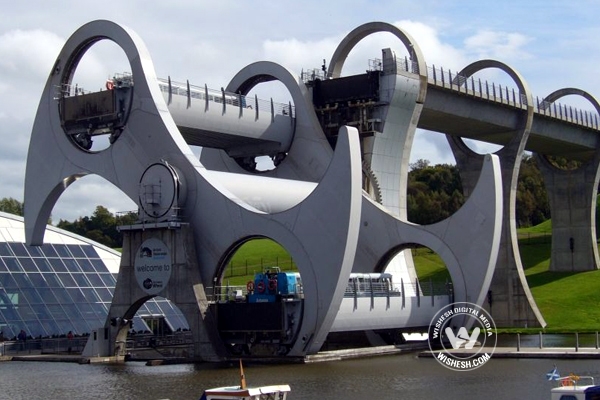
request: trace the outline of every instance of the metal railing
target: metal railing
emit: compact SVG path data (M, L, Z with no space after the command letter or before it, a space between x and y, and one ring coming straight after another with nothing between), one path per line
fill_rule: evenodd
M450 69L446 70L433 66L428 68L428 82L433 85L475 97L518 108L525 109L528 102L526 95L515 88L504 86L472 77L467 77L452 73ZM556 102L548 102L536 96L533 100L533 105L535 113L588 128L600 130L598 112L586 111L570 106Z
M248 97L243 95L220 90L211 89L206 86L203 87L192 85L188 83L175 82L168 79L158 78L159 86L162 91L169 94L183 96L198 100L208 100L209 102L219 104L219 107L230 105L234 107L241 107L247 109L253 109L263 111L271 111L274 115L295 116L295 107L290 103L286 104L272 101L272 99L268 100L260 99L256 96L252 97Z
M518 351L524 351L550 349L561 349L565 351L585 351L597 353L600 351L600 332L588 332L582 333L578 332L570 333L546 333L539 331L538 333L527 334L515 333L517 334L506 333L498 336L498 346L505 347L516 347Z
M448 282L439 282L430 280L423 282L417 281L413 283L394 283L390 284L383 282L365 282L357 283L349 282L344 294L345 297L388 297L401 296L403 291L405 292L416 293L417 296L431 296L452 295L452 284Z
M493 83L473 77L466 77L453 72L449 69L433 66L427 68L429 84L442 88L517 108L523 109L527 107L528 100L525 94L520 92L518 88L511 87ZM538 114L588 128L600 130L600 117L596 111L586 111L570 106L556 102L549 102L536 96L533 100L534 112ZM419 70L418 63L407 56L396 59L396 72L410 73L417 74ZM376 71L381 71L386 74L393 73L393 68L384 68L380 59L370 59L369 64L369 70ZM320 71L316 69L301 73L301 78L305 83L314 79L313 71ZM318 75L321 80L325 76Z
M127 338L126 347L127 349L154 348L188 345L193 344L193 335L191 331L182 331L180 332L175 332L171 334L163 335L155 335L151 333L148 334L144 333L129 334Z
M88 340L87 336L77 337L72 339L64 338L57 338L29 339L24 341L18 340L14 340L0 342L0 356L17 355L48 354L81 354Z
M227 266L222 277L226 284L226 279L241 276L253 276L257 273L263 272L268 266L278 266L281 272L289 271L292 272L297 272L297 267L293 259L294 258L276 257L270 258L271 257L252 258L245 259L243 263L231 261Z
M439 282L430 280L425 282L403 283L405 282L391 284L384 282L359 282L350 281L347 286L344 293L344 297L397 297L407 292L414 293L419 297L445 296L444 295L452 296L453 292L452 284L449 282ZM221 285L223 286L206 287L207 299L210 302L224 302L245 301L249 292L247 286L243 285ZM301 285L295 294L302 298L303 292Z
M223 285L225 286L206 287L207 301L215 303L222 302L245 302L249 293L247 286L235 285ZM286 293L285 296L290 297L299 298L303 298L303 290L301 285L297 285L294 293Z

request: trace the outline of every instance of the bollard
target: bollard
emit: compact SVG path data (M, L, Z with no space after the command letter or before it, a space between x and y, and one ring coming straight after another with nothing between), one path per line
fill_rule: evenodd
M575 351L578 352L579 350L579 339L578 332L576 332L575 335L576 342L575 347Z
M520 350L520 333L517 333L517 352L521 351Z
M542 349L543 347L543 340L542 333L540 330L539 335L539 348Z
M599 333L600 332L596 331L595 336L596 340L595 343L595 348L598 349L599 347Z

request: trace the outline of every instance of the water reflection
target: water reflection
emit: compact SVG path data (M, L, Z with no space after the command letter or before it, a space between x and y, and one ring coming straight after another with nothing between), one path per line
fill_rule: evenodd
M548 399L551 384L545 380L545 375L555 363L563 375L572 372L600 377L599 364L597 360L572 360L492 359L482 367L472 371L460 372L448 370L432 359L418 358L412 354L304 365L245 365L246 378L251 385L287 383L292 387L291 400L334 399L356 400L393 399L459 399L470 398L517 399ZM69 363L3 362L0 366L2 381L1 399L165 399L197 399L204 388L237 384L238 378L237 364L223 366L191 364L149 367L142 363L128 363L124 365L81 365Z

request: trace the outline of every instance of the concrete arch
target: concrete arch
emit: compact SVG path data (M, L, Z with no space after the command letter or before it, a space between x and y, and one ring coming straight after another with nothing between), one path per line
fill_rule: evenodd
M295 119L297 124L299 120L305 123L309 122L315 126L320 126L319 122L314 112L311 95L304 83L295 76L291 71L277 63L266 61L262 61L253 63L241 69L230 81L225 90L229 92L236 93L246 94L258 84L275 80L281 82L289 92L292 98L296 112Z
M542 100L543 103L552 104L557 101L561 98L571 95L575 95L580 96L589 101L596 111L600 114L600 104L594 96L588 92L577 88L565 88L559 89L551 93ZM537 160L542 163L548 168L552 169L556 169L552 164L548 162L546 158L538 155ZM598 183L597 180L592 191L596 192ZM587 162L593 164L597 156ZM596 151L596 155L597 153L600 151Z
M383 32L390 33L400 40L410 55L410 60L416 68L416 75L399 73L395 56L392 52L383 51L383 63L388 63L392 72L384 72L379 81L381 93L391 93L384 101L389 105L383 108L377 118L386 121L378 130L378 134L371 138L362 141L363 159L380 183L382 192L381 203L393 214L405 220L407 216L406 197L409 158L413 140L426 96L428 83L425 59L418 44L408 33L392 24L381 22L371 22L359 26L346 35L332 55L327 73L327 79L334 79L340 77L345 62L352 49L363 39L372 34ZM406 269L413 280L416 276L410 252L403 252L398 255L390 270L400 272ZM391 148L396 153L392 161L388 155Z
M336 78L340 77L343 66L351 50L364 38L372 34L382 32L389 32L396 36L404 45L411 56L412 61L416 63L420 80L420 91L417 102L424 103L427 87L427 66L423 55L418 45L410 35L406 32L392 24L381 22L370 22L362 25L356 28L347 35L338 46L332 56L327 73L327 78Z
M510 143L516 143L511 146L522 146L523 150L533 122L534 111L533 102L533 96L529 87L526 81L518 71L506 64L500 61L491 59L486 59L474 62L463 68L457 75L465 79L470 77L476 73L485 69L493 68L500 69L513 79L519 90L519 93L524 95L526 100L526 118L523 122L522 127L507 146L510 146ZM462 139L457 137L448 138L456 142L462 142ZM505 148L504 147L494 153L500 155ZM469 147L465 145L461 150L465 150ZM469 149L468 153L477 154Z
M518 71L506 64L500 61L492 59L484 59L472 63L462 69L458 74L460 77L469 78L474 74L484 69L492 68L496 68L501 70L508 74L513 80L522 94L523 92L527 97L527 105L532 107L532 96L526 81Z
M563 97L570 95L577 95L582 97L589 101L599 114L600 112L600 104L594 96L588 92L577 88L565 88L559 89L551 93L543 99L544 102L553 103Z
M577 88L570 88L565 88L559 89L551 93L542 100L543 103L552 104L557 101L561 98L571 95L575 95L580 96L584 98L589 101L596 111L600 114L600 104L594 96L588 92ZM551 169L555 169L547 160L546 158L538 155L537 160L542 163L547 167ZM588 163L593 163L596 157L588 161ZM593 190L594 192L597 190L597 186L598 182L596 184Z
M501 200L502 192L499 161L497 156L487 155L484 160L480 176L474 193L454 215L435 224L422 226L402 221L396 218L392 218L378 205L363 195L362 216L361 225L365 226L360 233L355 264L362 265L376 265L389 256L391 251L415 244L423 245L433 250L442 258L450 273L454 286L455 300L483 304L494 270L499 248L501 226L500 222L503 208ZM472 221L473 215L478 215L476 223L465 221ZM386 235L376 235L372 232L386 232Z
M316 182L322 177L332 156L332 150L322 130L312 104L312 95L304 83L286 68L276 63L267 61L253 63L241 69L231 80L225 89L230 92L239 92L246 95L252 88L261 83L277 80L285 86L291 95L295 107L294 124L294 137L288 153L283 161L273 170L261 173L262 176L279 177L289 179L298 179ZM239 173L247 173L232 159L223 151L215 149L203 148L200 160L209 169ZM313 166L309 169L302 167L309 163Z
M156 77L149 53L145 45L136 33L125 27L110 21L100 20L83 25L68 39L57 58L44 89L34 124L28 155L25 184L25 196L30 200L25 204L26 231L27 241L38 245L42 242L45 225L56 202L69 185L82 176L93 172L102 176L119 188L135 202L138 198L138 173L147 167L137 158L126 155L138 153L134 149L136 142L145 139L129 131L126 127L121 137L106 150L92 156L76 148L63 131L59 111L54 99L56 90L61 84L70 82L78 62L89 47L100 40L108 39L120 46L129 60L135 82L134 96L137 101L143 102L149 99L159 107L151 109L151 124L167 126L171 136L164 148L156 152L176 154L193 162L195 158L189 147L178 132L175 124L168 112L158 85L149 83L156 83ZM128 168L133 172L128 177L136 176L136 178L119 177L118 164L129 156ZM132 121L147 116L137 111L129 114L128 125ZM107 161L113 157L118 158L117 162ZM69 159L63 162L66 155ZM201 165L196 161L196 167Z
M550 271L588 271L600 268L600 257L597 246L596 221L596 199L600 178L600 148L596 148L593 157L588 160L575 170L563 170L555 167L544 155L535 153L534 157L539 164L546 186L552 214L552 241L550 267ZM563 97L571 95L581 96L590 102L596 111L600 113L600 104L594 96L583 90L575 88L562 88L551 93L543 99L543 104L550 105Z
M519 251L516 230L516 190L520 164L528 137L532 127L534 114L533 99L529 86L519 72L505 63L495 60L485 59L470 64L459 72L458 76L467 78L484 69L495 68L502 70L511 77L519 89L521 95L525 96L526 109L522 115L520 123L509 142L495 153L500 157L503 191L503 223L498 265L503 267L496 269L490 288L495 300L494 319L501 325L512 326L546 324L537 306L530 290L525 276ZM465 195L470 196L480 171L484 156L476 153L469 148L460 137L446 136L457 161ZM518 285L512 282L519 281Z

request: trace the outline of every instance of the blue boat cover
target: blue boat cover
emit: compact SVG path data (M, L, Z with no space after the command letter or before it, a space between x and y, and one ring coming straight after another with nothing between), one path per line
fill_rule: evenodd
M588 388L584 391L586 400L600 400L600 385L596 385L589 388Z

